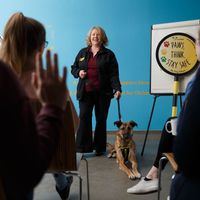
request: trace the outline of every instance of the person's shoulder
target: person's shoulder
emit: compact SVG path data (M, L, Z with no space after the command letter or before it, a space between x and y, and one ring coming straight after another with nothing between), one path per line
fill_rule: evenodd
M111 49L104 47L102 48L102 52L109 53L107 54L115 55L113 51Z
M85 48L81 48L78 53L76 58L78 58L86 55L88 51L88 47L83 47Z
M84 47L80 49L79 53L83 53L88 51L88 47Z

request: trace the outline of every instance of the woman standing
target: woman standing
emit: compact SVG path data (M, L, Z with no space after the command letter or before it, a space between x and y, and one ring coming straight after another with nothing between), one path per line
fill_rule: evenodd
M80 50L78 54L75 59L74 63L71 68L71 72L74 77L79 79L77 87L77 99L79 100L80 116L80 122L79 127L77 132L76 143L77 152L91 152L96 149L96 156L101 155L106 152L106 126L107 118L111 100L114 95L117 100L121 97L121 86L119 78L119 74L118 65L115 55L111 50L105 47L108 43L108 39L104 30L100 27L92 27L87 36L87 47ZM92 128L92 116L93 108L94 108L96 120L96 125L94 133L94 139L93 141Z

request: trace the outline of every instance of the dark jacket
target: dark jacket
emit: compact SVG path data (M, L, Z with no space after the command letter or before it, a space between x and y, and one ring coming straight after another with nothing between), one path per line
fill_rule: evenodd
M185 176L190 178L199 180L200 176L199 171L200 167L200 163L198 162L197 162L200 150L200 112L199 108L200 104L200 68L199 68L193 81L191 86L190 91L187 95L186 99L185 99L183 108L180 113L177 128L177 134L174 145L174 149L175 157L179 167L180 171L182 171Z
M7 200L24 199L23 197L27 195L39 182L51 162L52 156L56 149L60 135L61 128L63 127L63 111L58 107L51 105L47 105L42 108L36 120L31 107L30 100L19 82L19 80L10 68L0 61L0 129L1 136L0 143L0 177L2 181L4 190L7 196Z
M115 55L112 51L104 47L102 47L102 48L97 54L97 68L99 76L100 88L100 92L104 95L110 96L112 98L114 93L117 91L121 91L121 86L119 78L119 74L118 65ZM82 79L79 76L79 71L84 69L87 73L88 66L88 62L90 53L90 48L84 48L79 51L79 52L75 59L74 63L71 67L71 71L72 75L76 78L80 78L77 87L77 99L80 101L84 94L85 84L88 78Z

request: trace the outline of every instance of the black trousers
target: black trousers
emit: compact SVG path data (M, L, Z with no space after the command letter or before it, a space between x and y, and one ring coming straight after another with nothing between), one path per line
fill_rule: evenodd
M76 148L77 152L83 152L81 153L92 152L94 148L97 152L106 152L107 132L107 125L106 127L108 113L110 105L111 100L112 99L108 96L103 95L98 92L89 92L84 94L83 98L79 101L79 105L80 113L79 115L80 121L79 127L77 132L76 141ZM94 132L94 139L93 137L92 122L92 118L93 108L95 113L96 124Z

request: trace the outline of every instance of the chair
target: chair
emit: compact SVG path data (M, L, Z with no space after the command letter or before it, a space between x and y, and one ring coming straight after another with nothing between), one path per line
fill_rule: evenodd
M173 153L163 153L163 155L160 160L159 163L158 178L159 176L158 185L158 198L156 199L160 200L161 184L161 179L162 165L164 160L168 160L172 168L175 173L178 171L178 166L175 160L174 155Z
M69 100L67 104L66 111L64 117L64 129L60 137L60 139L57 150L56 151L48 170L48 173L57 173L59 172L64 174L69 175L75 176L79 178L79 199L82 200L82 177L79 175L78 170L81 161L84 160L86 164L86 170L87 194L88 200L90 199L89 188L89 177L88 162L84 156L84 155L80 153L76 153L75 148L75 134L78 127L79 121L79 119L73 103L70 97Z
M83 154L77 154L77 165L79 168L80 162L80 161L84 160L86 165L86 178L87 194L87 199L90 200L89 182L89 177L88 162L86 158L85 158ZM79 200L82 200L82 178L79 174L78 171L64 171L61 173L68 175L70 175L75 176L79 178Z

